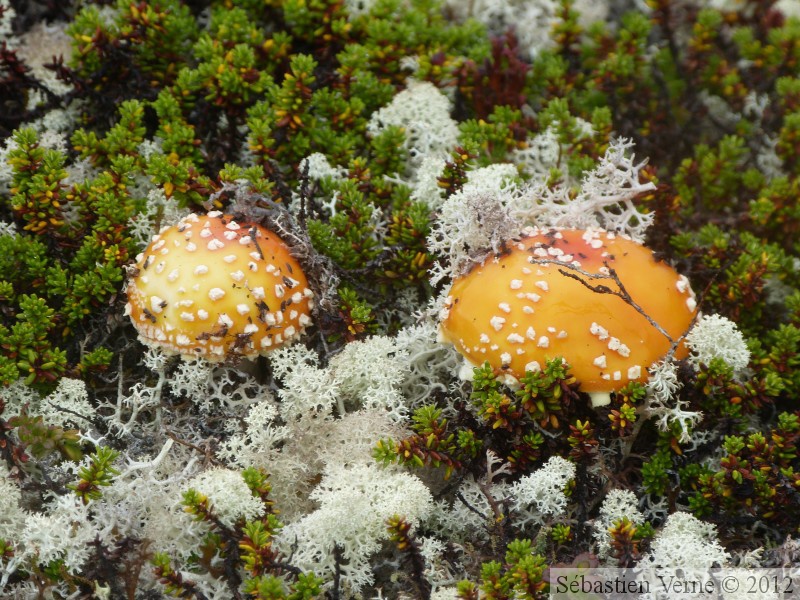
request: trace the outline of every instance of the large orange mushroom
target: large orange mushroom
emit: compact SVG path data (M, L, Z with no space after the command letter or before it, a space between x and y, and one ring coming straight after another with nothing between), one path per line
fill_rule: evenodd
M217 210L204 215L191 214L173 226L164 228L138 257L127 286L128 301L126 310L144 343L160 348L167 353L198 357L217 362L231 356L254 357L285 344L300 335L310 321L310 312L313 307L313 295L302 269L285 244L277 235L258 224L239 222Z
M648 367L665 356L690 326L696 312L696 301L687 279L665 263L656 260L651 250L625 236L597 229L532 229L526 237L508 244L506 253L489 258L453 283L442 314L441 333L474 367L488 361L497 373L518 379L527 371L540 369L548 358L563 357L585 392L591 393L594 406L608 403L610 393L633 381L646 381ZM674 349L677 359L687 355L682 343Z

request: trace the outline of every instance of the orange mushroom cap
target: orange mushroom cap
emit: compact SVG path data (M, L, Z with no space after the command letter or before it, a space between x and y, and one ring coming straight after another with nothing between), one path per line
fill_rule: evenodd
M509 244L508 252L487 260L454 282L442 312L441 333L473 366L489 362L495 371L519 379L525 372L543 368L546 359L560 356L569 364L583 391L602 394L617 390L632 381L646 381L648 367L668 354L672 341L632 305L616 295L593 290L576 278L593 287L604 286L611 292L622 292L610 274L612 269L633 302L675 341L686 332L696 312L696 301L687 279L665 263L656 261L651 250L625 236L601 230L533 229L529 236ZM674 354L679 359L687 354L681 343Z
M299 264L279 237L258 224L237 222L217 210L202 216L191 214L173 226L164 228L138 257L127 286L128 301L126 310L144 343L159 347L167 353L220 361L232 355L251 358L280 346L300 335L310 321L310 312L313 307L313 294Z

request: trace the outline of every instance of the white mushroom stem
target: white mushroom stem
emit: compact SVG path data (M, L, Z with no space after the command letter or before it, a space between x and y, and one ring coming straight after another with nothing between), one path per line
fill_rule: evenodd
M592 408L596 408L609 405L611 401L611 392L588 392L589 397L590 396Z

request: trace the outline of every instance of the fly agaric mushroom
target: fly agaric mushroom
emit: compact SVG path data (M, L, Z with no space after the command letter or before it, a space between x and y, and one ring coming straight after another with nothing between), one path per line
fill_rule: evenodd
M217 210L202 217L192 213L173 226L164 228L138 257L127 286L128 301L126 310L144 343L161 348L164 352L219 362L231 355L252 358L284 344L297 337L310 322L309 312L313 307L313 296L301 267L278 236L258 224L237 222Z
M540 370L546 359L560 356L570 365L572 374L581 382L581 389L591 395L594 407L610 402L610 394L632 381L645 381L648 367L667 354L673 344L688 328L696 312L696 301L687 279L663 262L657 262L650 250L622 235L600 230L532 229L527 237L509 244L507 251L476 267L453 283L442 313L441 331L443 338L453 344L472 367L488 361L496 373L519 379L526 371ZM681 343L674 352L677 359L686 356L686 349Z

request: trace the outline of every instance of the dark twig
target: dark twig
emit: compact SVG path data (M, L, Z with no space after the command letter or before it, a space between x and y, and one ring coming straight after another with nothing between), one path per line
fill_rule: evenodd
M562 268L558 269L561 274L577 281L595 293L612 295L618 297L633 308L640 314L660 333L668 339L671 344L676 346L680 341L674 339L665 329L646 313L640 305L634 301L624 286L615 270L611 268L604 261L604 265L608 270L608 274L593 274L573 265L550 259L536 259L531 257L528 261L534 264L555 264ZM577 275L592 279L610 280L616 284L619 289L615 290L605 285L592 285ZM570 272L564 269L569 269L575 272Z
M185 446L194 450L201 454L207 462L215 466L224 466L224 463L214 458L212 451L208 448L203 448L180 438L172 431L165 431L166 436L181 445Z
M341 565L343 561L343 550L342 545L336 544L333 551L335 563L333 577L333 585L330 591L330 600L340 600L341 570Z
M454 496L470 511L482 518L485 518L485 515L472 505L466 500L461 492L457 491Z

